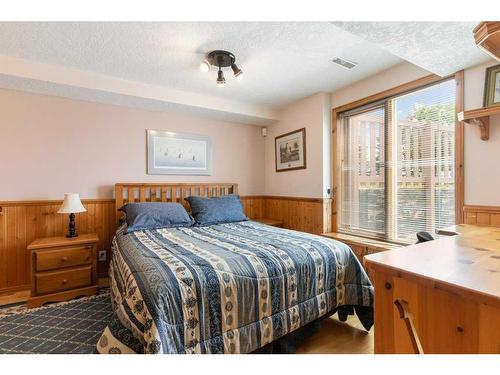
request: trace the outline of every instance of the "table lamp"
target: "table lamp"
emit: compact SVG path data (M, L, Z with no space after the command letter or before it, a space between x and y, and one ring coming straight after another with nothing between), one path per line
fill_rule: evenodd
M66 193L64 196L64 200L61 206L58 211L58 213L63 214L69 214L69 222L68 233L65 237L77 237L78 235L76 231L75 218L75 213L86 212L85 208L82 204L79 197L79 193Z

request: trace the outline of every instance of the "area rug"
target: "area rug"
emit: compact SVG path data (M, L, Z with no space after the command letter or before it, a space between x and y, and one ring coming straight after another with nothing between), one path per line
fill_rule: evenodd
M93 353L96 344L101 334L111 318L112 313L109 292L106 290L93 297L85 297L67 302L57 303L34 309L28 309L23 305L0 309L0 353L37 354L48 354Z

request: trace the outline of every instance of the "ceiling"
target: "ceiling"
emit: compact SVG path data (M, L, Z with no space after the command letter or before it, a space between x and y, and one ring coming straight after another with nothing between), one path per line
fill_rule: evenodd
M360 37L367 41L379 46L389 52L418 66L441 76L447 76L468 67L490 60L491 58L475 45L472 31L479 22L334 22L335 25Z
M261 125L277 121L276 109L304 97L320 92L330 92L400 63L406 60L431 72L443 75L486 61L490 58L475 46L472 37L472 30L476 22L163 22L0 22L0 87L10 88L47 94L156 110L182 110L200 115L208 114L216 118ZM236 54L237 63L244 72L244 81L235 81L229 70L226 74L227 85L222 89L215 84L216 70L203 74L198 68L206 53L215 49L226 49ZM359 63L354 69L349 70L331 62L336 56Z
M256 22L126 23L39 23L23 22L19 23L0 23L0 54L17 57L99 73L133 81L264 105L278 107L320 91L331 91L403 61L381 48L337 27L330 23L320 22L289 23L285 22ZM226 49L236 54L238 64L245 72L243 81L236 83L230 73L226 73L227 85L221 89L215 84L216 72L203 73L198 70L199 63L206 53L215 49ZM347 70L332 63L331 59L338 56L359 62L359 66L352 70Z

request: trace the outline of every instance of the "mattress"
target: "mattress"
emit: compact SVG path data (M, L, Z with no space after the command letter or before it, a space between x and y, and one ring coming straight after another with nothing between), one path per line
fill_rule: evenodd
M119 228L114 239L110 269L110 285L114 315L97 344L97 352L105 353L250 353L322 317L337 311L356 313L367 331L373 325L373 288L364 270L350 248L343 243L319 236L265 225L250 221L217 225L137 231L126 235L123 227Z

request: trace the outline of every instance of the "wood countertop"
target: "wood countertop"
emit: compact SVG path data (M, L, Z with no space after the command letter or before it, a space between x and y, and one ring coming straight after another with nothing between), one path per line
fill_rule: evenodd
M435 287L454 291L464 295L478 297L488 303L500 306L500 228L471 225L457 225L438 232L442 234L454 232L458 235L440 237L439 239L402 248L365 256L367 267L390 269L397 273L402 273L426 279Z

